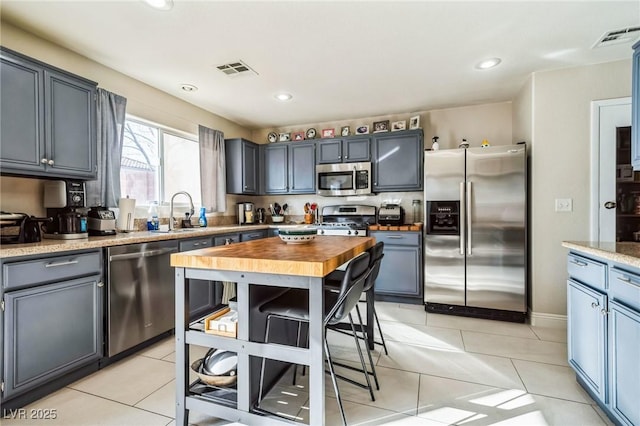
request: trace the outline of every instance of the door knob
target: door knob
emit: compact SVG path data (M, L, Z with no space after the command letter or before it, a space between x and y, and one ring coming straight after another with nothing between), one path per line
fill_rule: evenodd
M604 203L604 207L607 209L612 209L616 208L617 205L616 202L610 201Z

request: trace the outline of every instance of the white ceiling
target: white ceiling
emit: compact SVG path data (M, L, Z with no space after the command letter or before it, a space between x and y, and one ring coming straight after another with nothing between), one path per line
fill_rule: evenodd
M253 129L376 116L511 100L531 72L631 58L631 42L593 49L595 42L607 31L640 25L640 1L500 1L496 2L474 1L198 1L176 0L172 11L156 11L141 1L2 1L0 5L3 18L51 41L216 114ZM218 71L215 66L239 60L246 62L258 75L231 78ZM502 65L492 70L477 71L474 64L487 57L502 57ZM293 100L284 103L274 100L274 95L282 90L294 95ZM179 88L186 82L200 89L188 94Z

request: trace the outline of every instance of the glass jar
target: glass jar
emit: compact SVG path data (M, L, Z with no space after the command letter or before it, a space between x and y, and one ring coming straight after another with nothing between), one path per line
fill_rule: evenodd
M412 204L413 223L421 223L422 221L422 214L421 201L419 200L414 200L413 199Z

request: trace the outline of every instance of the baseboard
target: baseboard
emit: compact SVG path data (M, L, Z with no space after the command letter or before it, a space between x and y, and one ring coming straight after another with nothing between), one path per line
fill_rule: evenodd
M551 328L567 328L567 315L561 315L544 313L540 313L529 311L529 316L530 324L533 326Z

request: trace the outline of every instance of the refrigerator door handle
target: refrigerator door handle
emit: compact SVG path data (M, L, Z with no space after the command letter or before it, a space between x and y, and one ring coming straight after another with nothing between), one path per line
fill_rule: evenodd
M461 181L459 185L460 197L460 201L461 205L459 215L460 213L459 225L460 223L459 238L460 254L464 256L465 254L465 247L464 240L465 242L466 224L466 215L465 192L465 183Z
M467 232L467 239L466 237L467 245L467 255L472 255L472 194L472 182L467 182L466 195L466 213L467 226L466 224Z

